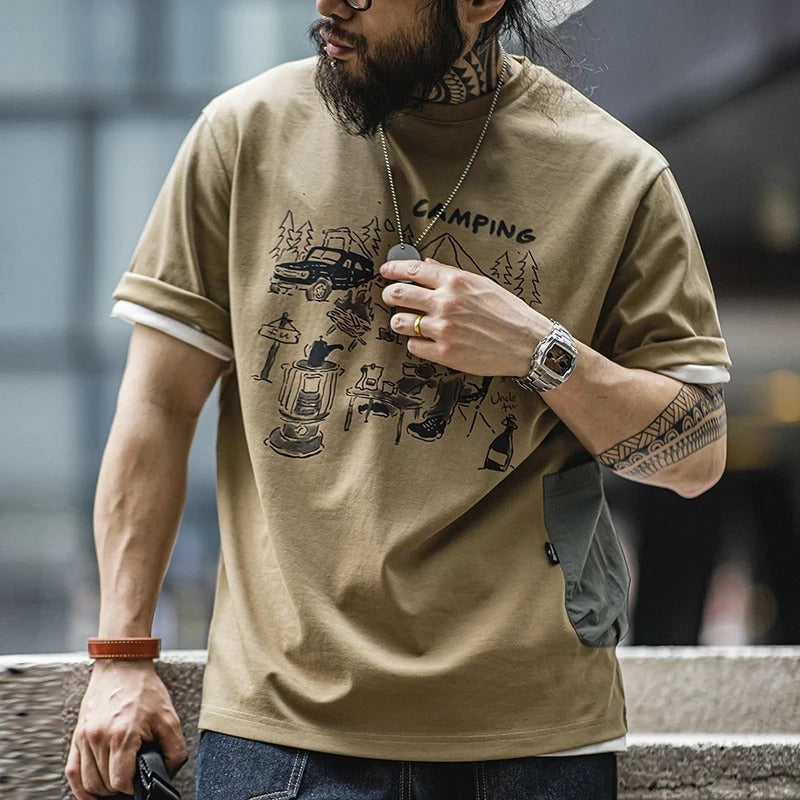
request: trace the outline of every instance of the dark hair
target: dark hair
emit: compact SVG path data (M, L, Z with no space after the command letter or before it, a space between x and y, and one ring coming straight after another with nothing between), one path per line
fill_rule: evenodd
M562 29L553 27L546 21L555 19L560 0L507 0L493 19L485 25L480 38L484 40L496 35L503 41L509 51L527 56L531 61L546 66L567 80L574 81L583 67L568 50L567 42L575 33L568 34ZM457 0L440 0L453 15L457 13Z

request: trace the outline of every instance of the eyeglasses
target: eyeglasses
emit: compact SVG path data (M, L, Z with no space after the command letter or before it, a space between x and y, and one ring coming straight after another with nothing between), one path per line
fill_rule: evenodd
M372 0L345 0L350 7L358 11L365 11L369 9L372 4Z

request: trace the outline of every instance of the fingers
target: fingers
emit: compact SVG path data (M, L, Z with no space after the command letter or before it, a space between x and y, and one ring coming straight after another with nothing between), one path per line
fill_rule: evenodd
M408 280L425 287L435 289L442 285L449 273L457 269L443 265L431 259L427 259L423 261L415 261L409 260L388 262L382 265L380 269L381 275L392 280Z
M136 770L136 754L142 741L137 738L128 740L111 749L108 761L107 773L111 785L115 792L122 792L126 794L134 794L134 788L133 780Z
M65 769L65 773L72 791L77 800L94 800L98 797L114 795L120 792L133 795L134 791L133 779L136 768L136 756L141 740L135 736L125 737L97 728L85 728L74 735Z
M109 787L102 778L92 751L88 746L81 749L74 742L70 756L70 761L66 770L71 789L78 800L95 800L99 796L107 796L115 794L114 790Z
M430 289L407 283L392 283L382 291L382 300L389 306L416 309L425 312L433 311L434 297L434 292Z
M450 348L434 340L435 336L441 333L441 323L431 316L399 312L393 315L391 322L392 329L401 335L408 337L406 344L408 352L424 360L449 366L446 360L450 354ZM418 316L420 317L418 325L419 334L415 331L414 326Z
M92 734L88 732L84 740L85 744L81 758L84 772L88 770L94 775L91 782L84 781L84 786L95 794L114 794L113 783L109 781L109 743L101 730Z
M453 368L458 368L449 361L447 348L441 347L438 343L426 338L415 337L411 336L407 341L407 348L408 352L421 359Z
M130 795L134 793L134 777L136 769L136 755L142 741L140 737L132 736L123 740L113 736L102 741L99 733L89 732L83 738L83 747L79 747L73 739L65 771L70 787L76 800L94 800L98 797L114 795L120 792ZM165 763L170 776L174 776L188 760L188 754L180 723L176 720L159 726L157 737L164 753Z
M112 795L114 792L104 781L100 773L93 751L88 747L82 749L80 754L81 760L81 779L83 788L95 795Z
M165 764L170 776L174 776L188 760L188 752L179 719L175 716L169 719L163 717L153 729L164 755Z
M65 773L71 790L76 800L96 800L96 796L88 792L84 787L82 776L82 766L80 753L74 741L73 741L66 764Z
M393 315L391 319L391 326L394 331L400 335L419 338L434 339L434 332L435 322L432 318L425 315L418 315L412 313L398 312ZM418 333L415 329L415 323L418 317L421 317L418 324Z

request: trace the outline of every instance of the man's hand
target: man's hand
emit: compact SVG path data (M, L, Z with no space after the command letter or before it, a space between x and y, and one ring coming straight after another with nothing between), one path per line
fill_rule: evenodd
M522 300L486 277L426 259L422 261L389 261L381 267L381 276L392 281L412 281L412 283L390 283L381 294L385 303L405 310L392 315L391 326L396 333L410 337L407 344L409 352L419 357L466 373L483 376L523 376L529 372L531 355L539 340L547 335L551 327L549 320ZM414 330L415 312L424 315L419 327L422 337L416 336Z
M80 708L78 722L74 732L65 771L71 789L76 800L95 800L95 796L108 796L121 792L133 795L133 779L136 768L136 754L143 741L158 741L164 753L166 767L171 776L189 759L180 721L165 686L156 673L155 666L151 661L100 660L95 662L88 686Z

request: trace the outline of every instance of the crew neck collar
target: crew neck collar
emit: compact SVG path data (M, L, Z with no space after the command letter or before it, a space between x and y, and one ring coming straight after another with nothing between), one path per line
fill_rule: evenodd
M491 106L494 92L488 92L480 97L462 104L447 104L427 102L418 108L400 115L399 117L410 117L443 122L462 122L485 117ZM508 54L510 60L521 67L510 78L506 78L499 97L496 112L511 103L539 80L539 68L525 57L516 55Z

